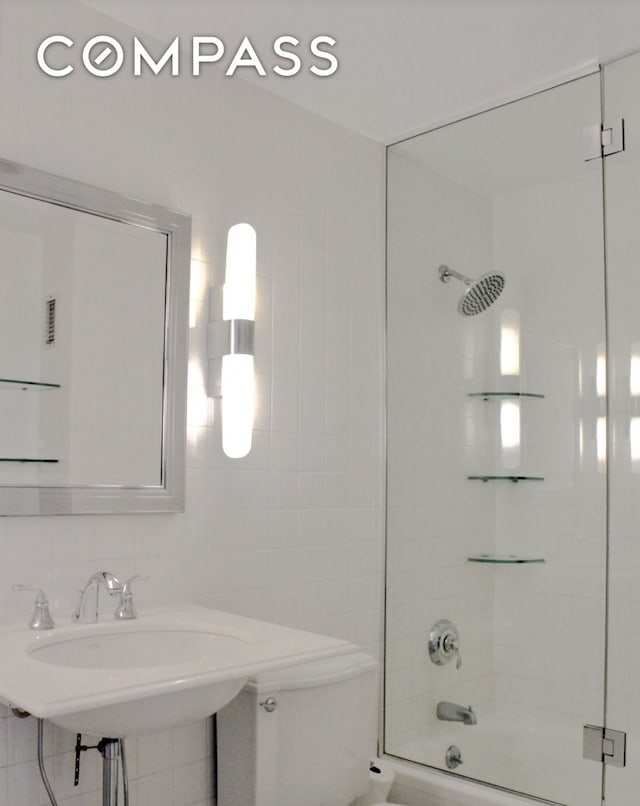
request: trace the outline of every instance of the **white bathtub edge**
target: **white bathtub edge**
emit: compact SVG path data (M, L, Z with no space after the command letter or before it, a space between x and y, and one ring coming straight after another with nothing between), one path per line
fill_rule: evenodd
M424 769L410 763L400 761L396 757L381 756L393 770L396 776L389 800L412 806L532 806L546 802L510 793L503 792L488 785L482 785L431 769Z

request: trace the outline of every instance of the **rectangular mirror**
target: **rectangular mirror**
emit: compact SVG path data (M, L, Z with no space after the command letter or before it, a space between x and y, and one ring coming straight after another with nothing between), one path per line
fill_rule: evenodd
M184 465L190 245L190 216L0 160L0 253L3 259L0 289L0 515L178 511L184 509Z

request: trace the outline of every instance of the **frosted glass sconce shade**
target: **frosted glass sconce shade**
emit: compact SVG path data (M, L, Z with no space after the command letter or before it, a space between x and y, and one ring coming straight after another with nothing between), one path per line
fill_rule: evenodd
M251 225L244 223L233 225L229 230L227 241L225 283L223 293L223 320L239 319L255 321L256 294L256 232Z
M231 458L242 458L251 451L255 404L254 359L253 355L230 354L223 357L221 382L222 390L222 444L225 455Z
M230 338L230 352L223 357L221 385L222 399L222 441L224 453L231 458L242 458L251 451L255 406L255 391L253 345L245 342L253 340L253 322L255 318L256 294L256 232L250 224L240 223L231 227L228 233L227 244L225 282L223 292L223 320L233 322L232 329L237 332L239 338ZM245 338L240 335L244 330ZM252 334L247 337L248 330Z
M212 394L222 396L222 445L224 453L231 458L242 458L251 451L255 406L254 346L254 326L256 302L256 233L253 227L243 222L231 227L228 232L226 257L225 282L222 291L222 321L211 321L209 328L209 345L210 373L209 386L215 390Z

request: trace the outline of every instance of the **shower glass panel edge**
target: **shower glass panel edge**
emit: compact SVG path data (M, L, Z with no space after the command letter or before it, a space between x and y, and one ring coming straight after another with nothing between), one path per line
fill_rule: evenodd
M640 103L637 96L640 83L640 55L635 54L603 66L603 122L618 132L624 120L624 150L604 158L605 230L609 348L609 471L611 480L609 494L609 618L607 664L607 727L627 733L626 767L606 766L604 795L609 806L635 806L640 788L640 746L638 740L640 724L640 695L637 682L640 678L640 592L634 583L640 575L639 510L636 502L640 493L640 323L633 294L640 285L640 279L636 266L640 249L637 224L640 213Z
M583 161L582 129L600 121L600 81L595 73L387 148L387 563L385 629L384 751L389 755L446 771L449 748L459 746L463 761L450 774L568 806L601 806L602 767L582 759L582 725L602 723L605 619L606 486L605 353L601 161ZM443 265L473 281L496 271L505 276L503 293L479 314L462 318L456 310L464 289L457 280L442 284L438 268ZM433 635L433 627L444 619L455 624L459 638ZM474 563L467 558L486 554L515 561ZM545 563L518 563L516 558L533 556ZM469 481L469 476L492 478L488 482Z

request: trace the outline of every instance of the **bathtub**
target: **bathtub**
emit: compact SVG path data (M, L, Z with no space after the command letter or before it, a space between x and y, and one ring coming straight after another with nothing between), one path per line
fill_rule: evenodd
M382 756L393 769L396 777L389 799L405 806L535 806L541 802L509 793L504 793L489 786L481 785L459 777L434 770L422 769L414 764L410 764L388 756Z
M430 735L416 738L386 754L385 758L393 767L397 777L389 799L410 806L532 806L541 802L567 804L571 806L601 806L601 765L582 759L582 724L578 719L562 720L549 713L549 718L537 713L515 715L479 715L477 726L465 726L455 723L437 723L430 726ZM443 772L423 765L443 768L447 748L455 744L460 748L464 763L453 772Z

